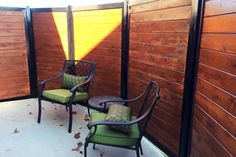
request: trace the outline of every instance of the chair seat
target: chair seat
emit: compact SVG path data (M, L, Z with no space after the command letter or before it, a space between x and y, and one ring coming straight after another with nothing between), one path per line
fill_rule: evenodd
M113 145L120 146L135 146L137 141L140 136L139 130L137 124L135 124L131 126L131 131L129 134L121 132L122 131L115 130L110 127L105 125L101 125L97 126L97 130L95 134L91 137L90 141L93 142L103 144ZM106 114L102 113L92 113L91 118L92 123L99 121L103 121L105 120ZM93 131L93 127L91 131L92 133Z
M54 89L52 90L44 90L42 94L43 97L56 101L62 103L68 103L72 94L70 91L71 90L65 89ZM75 99L74 97L74 102L75 102L88 99L88 93L84 92L76 92Z

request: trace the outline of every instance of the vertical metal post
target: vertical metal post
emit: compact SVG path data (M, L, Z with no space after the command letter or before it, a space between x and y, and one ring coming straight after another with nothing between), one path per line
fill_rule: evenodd
M200 51L201 34L202 28L202 23L204 7L204 0L193 0L192 3L192 12L189 31L189 37L187 55L186 68L184 86L183 104L182 109L181 131L180 139L179 156L180 157L186 157L190 156L191 144L192 123L194 106L195 102L195 92L197 76L198 67L198 63Z
M68 47L69 55L68 53L69 57L68 58L73 60L74 59L75 59L74 43L74 28L73 17L72 6L68 6L67 13L67 24L68 40Z
M121 60L121 96L124 100L125 99L127 98L128 86L128 62L129 44L129 11L128 0L125 0L124 3L124 5L122 11L122 37Z
M29 76L30 82L30 93L31 97L36 97L38 92L37 83L37 76L36 59L35 52L34 37L33 28L32 13L30 8L28 7L24 9L24 13L25 29L26 40L27 44L28 58Z

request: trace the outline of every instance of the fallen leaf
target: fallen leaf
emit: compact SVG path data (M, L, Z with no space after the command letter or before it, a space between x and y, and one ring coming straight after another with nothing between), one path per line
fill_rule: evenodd
M53 108L56 110L58 108Z
M77 112L73 111L72 114L77 114Z
M55 117L54 120L57 120Z
M81 142L79 142L77 143L78 147L82 147L83 145L83 143Z
M100 155L102 157L103 157L104 153L105 152L101 152Z
M61 127L65 125L63 124L58 125Z
M72 151L80 151L80 148L78 147L74 148L73 147Z
M10 152L11 150L12 149L8 148L4 150L7 152Z
M29 112L29 115L32 115L32 112Z
M87 113L84 118L85 121L89 121L90 119L90 118Z
M81 153L82 155L83 153L84 152L79 149L83 146L83 143L82 142L78 142L77 145L77 147L72 149L72 151L76 151Z
M19 133L19 131L16 127L14 131L15 135L17 133Z
M25 105L28 106L30 106L30 104Z
M80 137L80 132L79 132L75 134L74 133L74 138L79 139Z
M84 128L82 127L78 128L80 129Z
M43 108L42 106L42 110L45 110L44 106Z

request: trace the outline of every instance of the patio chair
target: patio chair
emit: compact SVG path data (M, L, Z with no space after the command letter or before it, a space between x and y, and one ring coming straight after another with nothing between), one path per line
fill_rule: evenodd
M62 70L57 76L41 82L39 90L38 103L38 123L40 123L41 119L41 100L44 100L57 103L63 105L65 105L67 112L69 107L69 121L68 132L71 133L72 127L72 105L78 103L87 105L87 102L89 97L88 93L89 89L89 85L95 73L96 65L95 63L87 61L77 60L65 60L64 65ZM45 88L46 84L51 81L53 81L60 78L63 78L63 81L61 83L61 89L45 90Z
M87 147L89 143L93 143L93 149L95 149L95 144L99 144L123 148L134 150L136 150L137 157L140 157L140 150L142 155L143 153L141 143L142 138L155 105L158 98L160 98L159 93L160 90L159 85L152 81L150 81L149 85L143 93L139 96L133 99L127 100L111 101L101 102L104 104L111 102L115 103L120 102L126 103L128 106L132 104L132 105L139 104L136 102L141 102L137 116L132 118L130 121L122 122L114 122L105 120L107 115L108 114L102 113L95 113L97 112L92 113L90 122L88 125L89 133L85 140L84 151L84 157L87 157ZM115 125L116 126L130 126L130 133L125 133L121 131L110 128Z

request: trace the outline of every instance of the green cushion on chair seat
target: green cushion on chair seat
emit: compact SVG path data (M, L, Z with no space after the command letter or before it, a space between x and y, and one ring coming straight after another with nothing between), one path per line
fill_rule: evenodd
M44 90L42 95L47 98L61 103L68 103L72 94L70 91L71 90L63 89L56 89L52 90ZM74 99L74 102L83 100L88 99L88 93L84 92L76 92L76 95Z
M136 124L133 125L131 125L131 130L129 134L121 132L122 131L115 130L108 126L104 125L97 126L97 130L95 134L95 135L92 136L90 140L93 142L104 144L122 146L135 146L140 134L139 132L138 125ZM91 120L93 123L99 121L104 121L106 117L106 114L102 113L92 113L91 118ZM93 132L93 129L90 131Z

